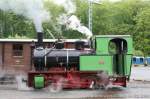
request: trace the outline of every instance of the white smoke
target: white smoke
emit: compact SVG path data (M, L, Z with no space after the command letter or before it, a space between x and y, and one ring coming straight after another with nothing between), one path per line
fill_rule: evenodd
M77 31L81 32L81 33L86 35L88 39L92 36L92 32L86 27L81 24L79 19L74 15L72 15L67 21L66 25L69 29L70 28L74 30L78 30Z
M70 17L68 17L68 16L64 14L60 16L58 20L59 22L59 24L64 25L66 25L67 28L70 29L76 30L85 35L86 35L86 36L88 39L91 38L93 34L92 33L86 26L84 26L81 24L79 19L74 15L73 15Z
M76 30L80 32L81 33L86 35L88 39L93 35L91 31L85 26L83 26L80 22L80 20L76 17L78 16L72 15L70 18L70 15L76 12L76 6L73 2L72 0L54 0L55 3L59 5L64 7L64 8L67 13L65 14L60 15L58 19L58 23L62 25L66 25L67 28L70 29Z
M50 19L49 13L44 9L44 3L43 1L45 0L0 0L0 9L4 11L12 11L17 14L20 15L22 15L29 19L31 19L35 25L37 32L42 32L43 28L42 30L42 23Z
M76 11L76 7L72 0L53 0L55 4L56 3L58 5L63 6L65 10L67 13L68 14L74 13Z

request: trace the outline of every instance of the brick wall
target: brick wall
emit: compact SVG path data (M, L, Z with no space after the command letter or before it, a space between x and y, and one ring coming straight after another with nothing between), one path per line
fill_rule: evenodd
M20 71L25 71L25 72L29 71L30 67L31 58L31 54L30 43L22 43L23 47L23 56L13 56L13 48L12 48L14 43L5 43L4 48L5 49L4 52L4 68L5 70Z
M2 60L2 43L0 43L0 70L1 70L3 65Z

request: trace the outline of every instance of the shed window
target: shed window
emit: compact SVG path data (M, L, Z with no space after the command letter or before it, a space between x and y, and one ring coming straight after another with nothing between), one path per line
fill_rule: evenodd
M23 56L23 45L21 44L13 44L13 56Z
M143 58L140 58L140 62L143 62Z
M133 61L136 62L136 58L134 56Z

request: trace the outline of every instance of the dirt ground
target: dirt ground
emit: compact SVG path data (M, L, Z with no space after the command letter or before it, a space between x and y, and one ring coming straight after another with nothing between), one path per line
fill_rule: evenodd
M0 85L0 99L150 99L150 80L149 82L150 74L150 67L134 67L131 74L132 74L130 82L128 82L128 84L127 88L123 88L118 86L108 86L108 88L107 89L91 90L87 90L83 89L79 90L65 90L58 92L54 92L56 93L51 92L47 89L39 90L17 90L17 85ZM142 77L143 75L143 79ZM135 80L132 80L133 79Z

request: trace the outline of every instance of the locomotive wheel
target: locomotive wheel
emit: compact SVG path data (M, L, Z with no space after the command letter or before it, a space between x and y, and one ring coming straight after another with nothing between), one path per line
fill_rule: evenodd
M62 86L57 83L52 83L48 88L50 92L58 92L62 90Z
M103 71L103 72L97 74L97 79L98 77L97 81L98 85L101 89L105 89L106 87L109 83L109 77L107 73Z
M105 84L99 84L99 82L95 80L96 81L92 81L94 82L92 87L90 88L94 90L97 89L105 89L107 85L105 87Z
M92 81L89 87L89 88L94 90L95 89L105 89L109 83L109 77L107 73L103 71L101 72L99 72L95 75L89 75L85 77L82 78L90 80Z
M99 85L95 82L97 81L92 81L94 82L91 88L92 90L99 89Z
M58 81L54 82L51 83L50 86L48 86L49 91L52 92L59 92L63 89L62 82L63 84L63 79L59 79Z

